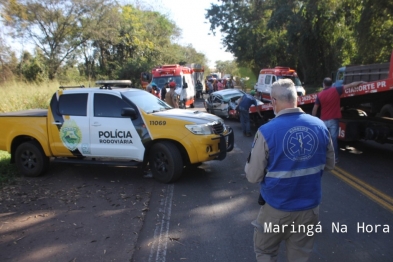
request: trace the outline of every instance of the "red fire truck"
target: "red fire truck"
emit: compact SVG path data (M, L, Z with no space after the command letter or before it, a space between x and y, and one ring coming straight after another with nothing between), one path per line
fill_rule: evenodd
M342 83L347 84L354 81L367 81L367 83L354 88L344 89L344 93L341 95L342 117L340 120L339 139L346 141L371 140L383 143L393 143L393 51L388 68L385 64L379 64L355 66L350 66L346 67ZM311 113L314 104L317 97L316 93L298 97L298 106L302 108L306 113ZM274 117L272 105L269 102L260 107L261 113L264 117L264 121ZM250 113L256 113L255 107L250 107ZM236 112L230 112L232 115Z

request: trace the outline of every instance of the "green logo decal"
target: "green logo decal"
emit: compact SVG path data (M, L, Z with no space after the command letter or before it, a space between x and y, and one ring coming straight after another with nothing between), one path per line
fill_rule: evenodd
M69 151L74 151L82 140L82 134L79 128L75 122L74 120L65 120L65 121L60 130L60 137L67 149L71 150Z

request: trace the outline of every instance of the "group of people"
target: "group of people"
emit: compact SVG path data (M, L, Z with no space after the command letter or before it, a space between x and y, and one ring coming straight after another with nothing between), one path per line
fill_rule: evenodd
M164 84L163 88L160 89L154 82L150 83L147 88L147 91L164 101L169 105L174 108L179 108L178 100L178 96L175 91L176 83L172 81ZM167 88L171 89L167 92Z
M318 95L311 115L304 112L301 108L297 107L297 95L294 83L289 79L280 79L271 86L271 101L276 117L257 129L250 152L245 165L245 172L247 180L252 183L259 183L260 192L258 201L261 206L258 216L252 223L254 227L254 250L257 261L277 261L280 243L285 240L288 261L308 261L313 249L315 236L319 221L319 207L322 195L321 184L322 173L326 170L333 170L338 160L338 148L337 144L338 132L338 120L341 116L340 105L340 96L345 89L361 85L363 81L356 82L346 85L332 86L331 78L325 78L323 82L323 89ZM252 98L251 94L243 97L239 106L251 104ZM319 108L321 108L320 117L316 117Z
M232 76L230 79L215 79L211 81L212 80L206 80L206 84L207 90L205 91L209 94L214 93L212 92L219 91L225 89L229 89L234 88L236 83Z

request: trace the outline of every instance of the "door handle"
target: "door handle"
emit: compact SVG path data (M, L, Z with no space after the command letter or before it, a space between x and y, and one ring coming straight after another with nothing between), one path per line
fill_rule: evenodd
M101 124L97 122L95 122L91 125L94 126L101 126Z
M62 125L62 123L60 122L52 122L53 125Z

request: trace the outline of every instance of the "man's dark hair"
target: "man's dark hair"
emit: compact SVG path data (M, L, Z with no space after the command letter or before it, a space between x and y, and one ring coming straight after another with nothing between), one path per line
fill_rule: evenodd
M332 86L332 79L328 77L326 77L325 79L324 77L323 84L328 87Z

